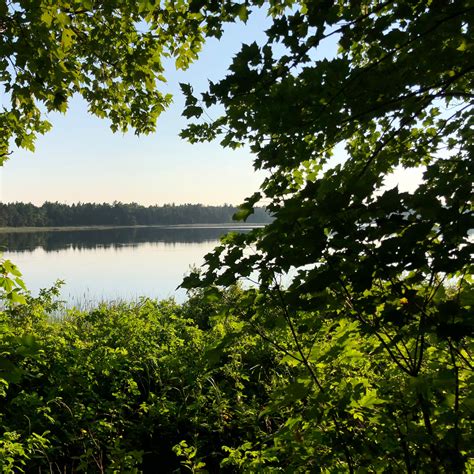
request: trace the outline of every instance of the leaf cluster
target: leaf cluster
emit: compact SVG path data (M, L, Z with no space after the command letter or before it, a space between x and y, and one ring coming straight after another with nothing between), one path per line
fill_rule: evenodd
M40 1L30 2L1 0L0 5L0 83L6 99L0 118L0 157L3 161L7 158L12 140L19 147L34 150L35 136L49 130L51 125L44 117L45 112L56 111L64 113L71 98L76 94L81 95L87 102L91 113L110 120L112 130L126 131L131 126L138 134L153 132L157 118L171 101L171 96L159 90L158 84L165 82L163 62L168 58L173 58L177 68L184 69L196 58L203 41L202 15L189 11L189 2L109 1L100 3L89 0Z

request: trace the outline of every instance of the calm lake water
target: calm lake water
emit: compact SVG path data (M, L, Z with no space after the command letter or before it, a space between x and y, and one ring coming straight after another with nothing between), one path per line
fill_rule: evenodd
M82 305L104 300L133 299L143 296L158 298L166 298L172 296L181 302L185 297L185 291L176 289L191 266L203 264L203 256L214 248L222 235L230 231L247 231L249 227L189 227L169 228L148 227L144 228L118 228L98 230L86 230L14 233L0 234L0 245L4 250L4 257L10 259L20 267L27 287L36 295L40 288L50 287L58 278L65 281L60 297L69 303Z

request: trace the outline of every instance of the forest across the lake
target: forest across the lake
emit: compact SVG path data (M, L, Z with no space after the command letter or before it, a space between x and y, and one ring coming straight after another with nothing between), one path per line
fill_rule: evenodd
M136 203L79 203L70 205L56 202L46 202L39 206L29 203L17 202L13 203L0 203L0 227L23 227L108 226L161 225L233 223L238 208L229 204L218 206L195 204L186 204L178 205L172 204L144 206ZM247 220L248 223L267 223L271 222L271 216L261 207L256 207Z

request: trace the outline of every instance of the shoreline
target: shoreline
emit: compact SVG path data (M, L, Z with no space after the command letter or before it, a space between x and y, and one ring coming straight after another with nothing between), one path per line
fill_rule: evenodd
M267 224L261 223L239 223L223 223L207 224L203 223L201 224L179 224L169 225L165 224L145 225L127 225L123 226L111 225L70 226L26 227L0 227L0 234L13 233L47 232L70 231L106 230L119 229L127 229L134 228L138 229L143 228L174 229L252 229L264 227Z

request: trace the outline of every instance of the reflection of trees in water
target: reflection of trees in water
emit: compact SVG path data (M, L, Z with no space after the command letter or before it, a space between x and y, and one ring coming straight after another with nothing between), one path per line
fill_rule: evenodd
M100 247L105 248L117 248L127 245L135 245L143 243L159 242L171 245L175 243L199 243L218 240L222 235L234 229L228 228L135 228L123 228L119 229L88 230L74 231L38 232L0 234L0 245L2 250L13 251L29 251L38 248L42 248L46 251L53 251L66 248L85 249Z

